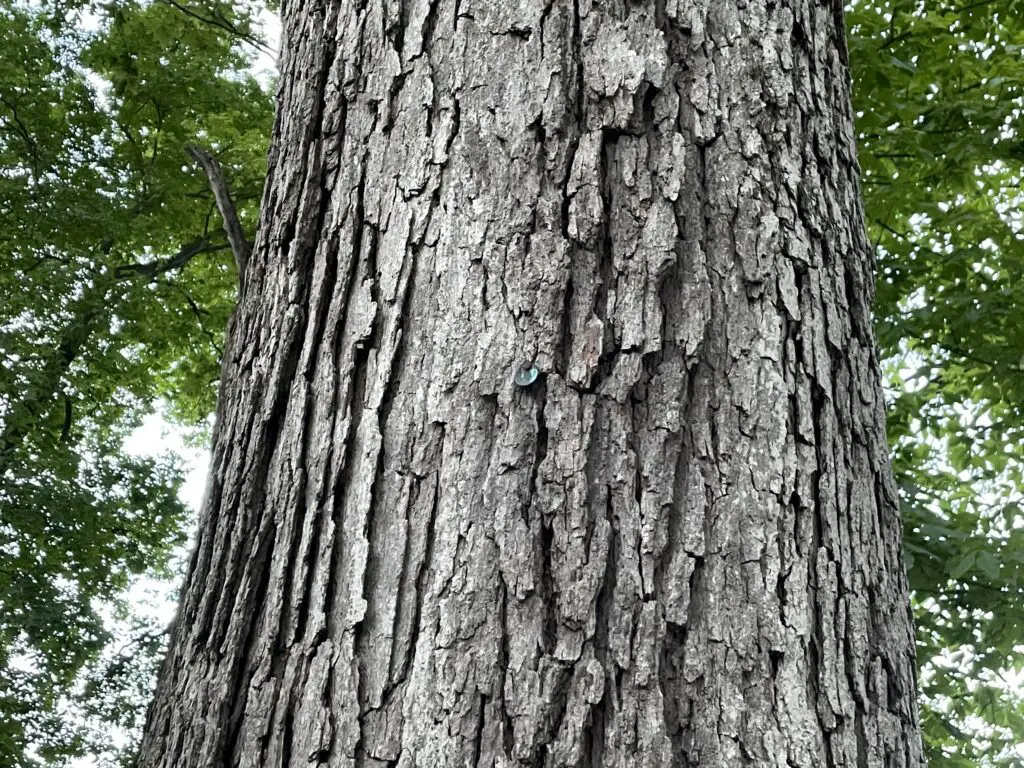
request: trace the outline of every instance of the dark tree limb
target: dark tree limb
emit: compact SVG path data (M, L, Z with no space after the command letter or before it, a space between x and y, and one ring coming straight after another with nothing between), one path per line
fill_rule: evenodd
M246 238L235 207L230 195L221 166L215 157L196 145L190 144L185 148L189 155L202 167L208 178L219 211L223 221L223 227L232 250L238 271L240 284L244 282L245 269L251 254L252 246Z
M118 265L114 271L115 278L119 280L131 277L140 276L152 280L167 272L184 267L196 256L202 253L218 250L225 246L213 246L206 238L200 238L182 246L175 255L165 259L144 263L134 263Z
M73 423L73 404L71 396L66 392L63 393L64 401L64 419L61 431L60 441L66 443L69 441L71 430Z

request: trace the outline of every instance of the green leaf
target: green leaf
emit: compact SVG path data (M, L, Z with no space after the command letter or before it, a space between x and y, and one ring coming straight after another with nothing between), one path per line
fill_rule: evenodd
M995 582L999 580L1000 574L1000 568L999 563L992 552L986 550L978 553L977 564L983 572L991 581Z
M960 578L966 573L974 567L978 554L972 551L965 554L955 560L950 564L948 572L949 577L955 580Z
M912 63L904 61L894 56L890 56L890 63L894 66L908 73L915 74L917 70L915 65Z

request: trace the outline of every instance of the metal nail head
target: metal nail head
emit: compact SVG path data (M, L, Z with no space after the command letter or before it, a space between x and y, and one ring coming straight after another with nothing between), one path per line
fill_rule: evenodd
M520 368L516 373L514 377L514 381L518 386L523 387L529 386L535 382L539 375L539 369L534 365L527 365Z

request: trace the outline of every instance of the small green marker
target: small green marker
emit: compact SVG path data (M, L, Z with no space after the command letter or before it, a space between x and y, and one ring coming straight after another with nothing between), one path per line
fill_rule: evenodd
M520 368L516 373L514 377L514 381L518 386L525 387L529 386L535 382L539 375L539 369L534 365L527 365Z

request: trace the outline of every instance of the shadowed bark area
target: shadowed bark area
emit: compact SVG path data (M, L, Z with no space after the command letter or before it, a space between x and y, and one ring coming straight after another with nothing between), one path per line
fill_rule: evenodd
M345 766L628 766L917 768L922 762L917 726L913 647L895 494L887 463L882 396L869 319L873 262L862 224L841 15L831 1L705 0L414 0L291 2L284 7L282 77L263 213L226 357L210 487L171 645L141 748L143 768ZM536 383L519 388L512 376L532 360L541 371Z

